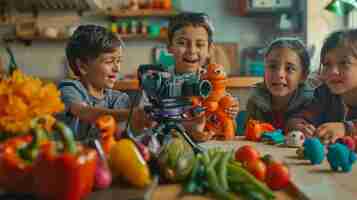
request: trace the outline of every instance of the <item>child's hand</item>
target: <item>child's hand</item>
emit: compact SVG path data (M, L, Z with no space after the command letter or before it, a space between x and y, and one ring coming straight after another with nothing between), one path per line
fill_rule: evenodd
M132 119L130 120L132 120L131 124L135 127L132 127L136 130L141 131L145 128L151 128L155 126L156 124L156 122L150 119L150 118L145 112L143 108L135 108L133 112Z
M315 133L316 129L314 125L313 127L313 125L309 123L304 123L306 124L302 124L302 127L301 131L305 134L304 135L308 137L312 137Z
M315 126L306 121L306 120L298 118L296 118L289 120L288 125L288 126L290 130L288 131L297 130L303 132L306 137L312 137L315 133L316 129Z
M194 141L200 142L204 142L209 140L213 137L214 133L213 131L203 131L201 132L195 132L190 134L190 135Z
M339 138L343 137L345 134L345 127L344 123L338 122L328 122L330 123L325 123L319 126L316 131L316 136L317 136L323 140L321 141L323 141L328 144L335 143L335 141Z

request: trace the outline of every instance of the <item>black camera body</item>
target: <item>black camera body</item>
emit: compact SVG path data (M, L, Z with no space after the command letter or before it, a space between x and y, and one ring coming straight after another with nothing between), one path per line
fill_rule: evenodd
M138 73L139 82L141 87L147 95L149 102L153 105L145 109L155 119L162 118L175 119L179 120L185 112L192 108L192 103L189 98L194 96L207 97L210 92L212 87L209 81L205 80L200 80L200 77L198 73L193 73L181 75L176 75L173 70L171 70L160 64L147 64L139 66Z

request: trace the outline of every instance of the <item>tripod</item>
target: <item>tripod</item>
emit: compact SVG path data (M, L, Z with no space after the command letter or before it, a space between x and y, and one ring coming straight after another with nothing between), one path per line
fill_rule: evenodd
M194 152L197 153L203 152L204 150L201 146L197 144L187 135L184 127L181 123L187 115L187 113L191 113L194 116L203 111L203 108L200 107L192 108L192 105L190 101L183 99L170 98L172 99L165 99L160 101L159 106L148 106L144 107L146 113L147 113L157 122L156 126L152 128L152 132L159 140L160 144L166 144L170 140L172 136L171 131L174 130L178 132L188 143L192 147Z

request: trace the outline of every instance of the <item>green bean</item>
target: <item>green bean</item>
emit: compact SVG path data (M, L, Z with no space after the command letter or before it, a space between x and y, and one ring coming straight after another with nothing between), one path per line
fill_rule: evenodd
M228 177L228 181L233 182L240 182L244 181L244 183L249 183L254 190L259 192L261 193L269 199L273 199L276 197L275 196L272 190L271 190L265 185L261 182L256 179L256 178L243 168L237 165L230 163L227 166Z
M200 162L200 154L198 154L195 159L193 165L189 181L187 183L184 188L184 191L188 193L194 193L198 187L197 180L197 173L199 168Z
M223 189L227 191L229 190L229 187L227 179L227 165L232 153L230 152L226 152L222 157L220 164L219 162L218 171L219 175L218 177Z

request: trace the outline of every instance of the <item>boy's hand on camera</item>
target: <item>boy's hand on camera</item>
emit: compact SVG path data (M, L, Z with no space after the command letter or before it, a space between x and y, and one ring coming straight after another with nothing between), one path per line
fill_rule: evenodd
M343 123L339 122L327 122L329 123L325 123L319 126L316 131L316 136L320 138L324 143L330 144L335 143L335 142L337 139L342 137L345 136L345 126Z

